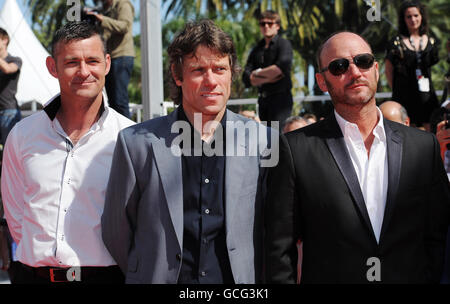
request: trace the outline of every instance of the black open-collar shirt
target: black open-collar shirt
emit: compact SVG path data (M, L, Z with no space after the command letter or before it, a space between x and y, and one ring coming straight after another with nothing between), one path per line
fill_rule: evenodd
M293 55L292 47L290 42L279 35L277 35L271 39L268 48L264 48L266 43L264 38L254 47L249 55L243 74L243 80L246 87L251 87L250 78L251 71L261 68L265 68L274 64L278 66L285 76L276 82L264 84L257 89L261 92L269 94L267 95L284 92L289 92L292 87L291 77L290 77Z
M226 243L225 228L225 196L224 192L225 172L225 142L224 142L222 156L215 155L207 157L203 151L201 156L194 156L194 140L200 140L201 136L193 127L187 118L181 105L178 112L178 120L189 122L191 135L191 150L190 156L182 155L183 203L184 218L183 251L182 264L178 284L212 284L234 283L231 270ZM220 122L225 136L226 112ZM205 147L209 143L202 141L202 146ZM214 138L209 144L214 145Z

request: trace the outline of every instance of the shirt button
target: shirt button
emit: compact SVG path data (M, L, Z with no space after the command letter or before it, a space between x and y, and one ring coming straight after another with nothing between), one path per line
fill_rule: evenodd
M203 271L199 274L203 277L207 276L206 275L206 272L204 271Z
M207 178L204 180L206 184L208 184L210 180Z
M205 213L208 214L210 213L210 210L209 209L205 209Z

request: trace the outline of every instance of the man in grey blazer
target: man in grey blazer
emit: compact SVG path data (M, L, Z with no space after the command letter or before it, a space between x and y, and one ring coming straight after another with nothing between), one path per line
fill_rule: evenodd
M262 214L265 186L266 168L277 163L276 133L257 123L225 109L230 94L232 78L237 72L237 59L232 39L208 19L195 23L188 23L182 32L177 35L168 50L172 77L171 98L180 106L169 115L150 120L125 130L119 134L106 196L106 203L102 220L103 239L106 246L126 276L126 283L174 283L185 284L208 283L262 283ZM272 148L267 149L272 139Z

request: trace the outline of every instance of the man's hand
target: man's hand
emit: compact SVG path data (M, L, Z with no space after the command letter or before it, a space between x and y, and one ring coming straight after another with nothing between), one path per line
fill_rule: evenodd
M445 128L446 121L442 121L437 125L437 129L436 136L440 145L441 156L443 161L445 161L445 153L447 149L447 144L450 144L450 129Z
M85 13L89 15L93 15L94 16L101 22L103 21L103 15L98 13L94 11L91 11L85 10Z
M259 73L261 70L262 69L258 69L253 71L252 72L250 75L250 81L253 87L254 86L259 86L267 82L267 79L263 76L259 75Z
M18 71L19 68L16 63L11 62L11 63L6 62L4 59L0 58L0 69L3 73L8 74L12 74Z
M250 76L250 81L253 86L259 86L266 83L273 83L278 81L284 77L284 76L281 70L276 65L272 65L270 66L262 69L260 68L256 70L252 71L251 75Z

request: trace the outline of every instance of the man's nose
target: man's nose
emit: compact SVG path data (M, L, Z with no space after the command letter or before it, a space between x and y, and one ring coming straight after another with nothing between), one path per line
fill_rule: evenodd
M215 73L211 70L213 69L208 69L204 74L204 84L208 86L215 86L217 85L217 81Z
M355 78L357 78L361 76L362 74L360 70L356 65L354 62L350 62L348 70L348 74L349 73Z
M83 76L87 77L90 73L90 71L88 65L87 66L86 62L82 61L80 63L79 73L82 77Z

